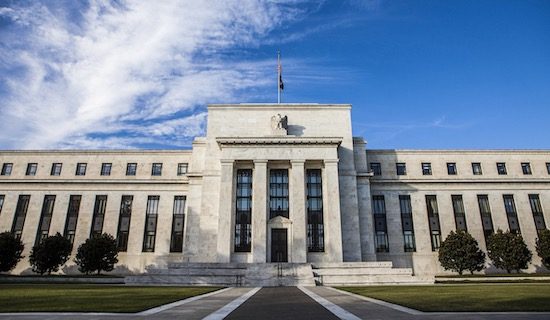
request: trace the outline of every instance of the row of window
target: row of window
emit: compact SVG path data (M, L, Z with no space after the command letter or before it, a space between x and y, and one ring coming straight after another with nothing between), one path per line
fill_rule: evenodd
M162 171L163 163L153 163L151 169L151 176L162 176ZM63 163L52 163L50 174L52 176L60 176L61 174ZM38 164L36 163L27 163L26 176L34 176L37 174ZM100 173L101 176L111 176L112 163L102 163ZM77 176L85 176L87 169L87 163L77 163L75 174ZM127 163L126 170L126 176L135 176L137 172L137 163ZM1 170L0 175L5 176L11 175L13 168L13 163L4 163ZM177 176L185 175L188 170L188 163L178 163L177 170Z
M373 174L376 176L382 175L381 163L377 162L370 162L370 168ZM481 163L477 162L471 162L472 170L472 175L482 175L483 173ZM407 170L406 163L398 162L400 163L396 163L396 175L407 175ZM432 175L432 167L430 162L422 162L421 165L422 175ZM458 175L457 167L456 163L452 162L446 163L447 167L447 171L448 175ZM496 165L497 173L500 175L507 175L506 162L497 162ZM531 164L528 162L521 162L521 168L524 175L531 175L532 173ZM548 174L550 174L550 162L547 162L546 165Z
M147 198L146 217L142 250L146 252L154 252L157 229L158 211L160 196L152 195ZM184 221L185 196L175 196L173 204L173 214L170 247L170 252L182 252L183 247ZM118 248L122 253L127 250L133 199L133 195L123 195L120 206L119 219L116 238ZM73 243L75 238L82 195L70 195L63 235ZM45 195L43 202L35 244L39 243L42 239L48 236L56 199L56 195ZM90 238L102 235L107 203L107 195L96 195L93 212ZM11 230L17 237L21 237L31 195L19 195ZM0 195L0 213L4 202L4 195Z
M372 205L374 218L375 236L375 246L377 252L389 252L389 246L387 225L386 218L385 197L382 195L373 195ZM399 195L399 200L405 252L412 252L416 251L411 200L409 195ZM437 200L436 195L425 195L426 202L431 241L432 251L436 251L439 247L441 242L441 232ZM480 194L477 197L485 242L494 231L488 195ZM503 194L503 201L510 231L514 233L521 233L513 194ZM467 231L467 224L462 195L451 195L451 199L455 222L455 226L457 230L463 230ZM546 228L541 202L538 194L529 194L528 197L537 233Z

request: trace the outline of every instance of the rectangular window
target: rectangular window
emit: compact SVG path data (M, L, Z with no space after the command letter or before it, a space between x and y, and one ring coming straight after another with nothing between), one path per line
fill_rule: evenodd
M467 231L467 227L464 207L462 195L451 195L451 197L453 208L454 213L456 230L462 230Z
M234 247L234 252L251 252L251 221L252 199L252 169L239 169L237 172L236 197L236 211Z
M288 181L288 169L271 169L270 172L270 191L269 189L270 195L269 203L270 215L270 219L278 216L289 217L289 204Z
M172 226L172 232L170 244L170 252L183 252L184 226L185 216L184 214L186 198L185 196L175 196L174 199L173 215Z
M52 165L51 172L51 176L60 176L62 168L62 163L53 163Z
M406 175L407 173L406 168L406 164L404 163L396 163L396 171L397 175Z
M42 240L48 236L53 212L56 195L45 195L38 227L37 235L35 241L35 245L39 244Z
M146 217L144 237L143 248L143 252L154 252L157 225L158 215L158 208L159 204L160 196L148 196L146 213Z
M505 163L501 162L497 163L496 162L497 170L498 174L501 175L506 175L507 173L506 167Z
M8 176L11 175L13 166L13 163L4 163L2 167L1 173L0 175L4 176Z
M537 232L538 233L541 231L546 229L546 226L543 214L543 212L539 196L538 194L529 194L529 200Z
M162 174L162 163L153 163L152 166L152 176L161 176Z
M30 199L30 195L19 195L18 201L15 213L11 231L19 240L21 238L25 220L27 212Z
M508 218L509 228L512 233L521 233L516 209L514 200L513 195L503 195L504 204L506 213Z
M370 168L374 176L380 176L382 173L381 169L381 165L380 163L376 163L372 162L374 163L370 163Z
M455 175L457 174L457 170L456 163L447 163L447 167L448 175Z
M186 175L188 171L188 164L186 163L178 163L177 175L179 176Z
M69 204L68 209L65 225L64 232L64 236L73 244L74 242L76 231L81 200L81 195L71 195L69 200Z
M103 226L106 209L107 199L107 195L97 195L95 201L93 216L92 221L92 226L91 230L90 237L96 237L101 235L103 230Z
M324 252L324 230L323 207L322 182L322 173L320 169L306 169L307 195L307 238L308 252Z
M432 251L436 251L439 247L441 243L441 234L439 217L438 210L437 200L436 195L425 195L426 200L427 210L429 222L430 232L431 237Z
M546 165L548 175L549 173L550 175L550 162L547 162Z
M35 176L37 171L37 163L28 163L27 166L26 172L26 176Z
M472 169L473 175L482 175L482 170L481 163L479 163L475 162L477 163L472 163Z
M480 212L482 222L482 226L484 231L484 235L486 242L490 235L492 235L494 231L492 220L491 211L489 202L488 197L487 195L479 195L477 196L478 200L478 204Z
M102 163L102 165L100 175L103 176L110 176L112 167L112 163Z
M137 163L127 163L127 167L126 174L128 176L134 176L136 175L137 167Z
M375 246L377 252L389 252L389 247L387 231L386 213L385 204L385 200L383 195L375 195L372 202L375 227Z
M421 164L422 168L422 174L425 175L432 175L431 163L423 163Z
M117 235L117 246L119 251L123 252L127 251L130 225L131 216L132 210L133 196L129 195L123 195L121 199L121 204L120 208L118 228Z
M416 250L414 230L411 201L410 195L400 195L399 197L401 216L402 226L404 241L404 252L415 252Z
M0 195L0 214L1 214L4 202L5 197L4 195Z
M524 175L531 175L532 173L532 172L531 168L530 163L521 163L522 171Z
M85 176L87 167L87 164L85 163L77 163L76 168L75 176Z

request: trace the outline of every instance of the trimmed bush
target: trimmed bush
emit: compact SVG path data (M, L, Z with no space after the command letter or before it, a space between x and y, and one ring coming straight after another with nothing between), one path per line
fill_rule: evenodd
M33 247L29 259L33 271L42 275L46 273L50 274L59 270L59 267L66 263L69 258L72 248L71 242L59 233L55 235L46 237L38 244Z
M439 260L442 266L446 270L451 270L457 272L462 275L464 270L468 270L472 275L474 271L480 271L484 268L485 258L485 253L479 249L478 243L470 234L462 230L456 232L452 231L442 243L439 249Z
M497 232L489 237L487 247L489 257L497 268L506 270L509 274L514 269L518 274L521 269L526 269L532 257L532 254L525 243L521 235L512 233L510 231L504 232L500 228Z
M24 250L24 246L21 240L19 239L13 234L9 232L0 233L0 272L7 272L12 270L23 257L21 254Z
M536 241L536 250L538 255L541 259L542 260L542 264L548 269L550 269L550 230L546 229L541 231L540 230L539 236Z
M97 272L98 276L103 271L111 271L114 269L114 265L118 262L117 255L118 257L118 250L116 241L112 235L104 233L100 236L90 238L85 241L78 249L75 261L78 266L80 271L86 274Z

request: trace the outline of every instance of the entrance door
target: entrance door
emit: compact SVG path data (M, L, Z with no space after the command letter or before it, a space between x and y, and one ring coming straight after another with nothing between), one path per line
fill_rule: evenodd
M271 262L288 262L287 229L271 229Z

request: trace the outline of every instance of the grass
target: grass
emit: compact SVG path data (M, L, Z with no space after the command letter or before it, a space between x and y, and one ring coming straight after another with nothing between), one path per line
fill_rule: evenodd
M478 312L545 311L550 311L550 284L538 283L536 284L461 284L455 285L445 284L426 286L379 286L357 287L343 287L337 288L346 291L428 312L463 312L467 311Z
M220 289L215 287L157 287L149 286L145 287L114 285L38 284L0 284L0 312L115 312L128 313L137 312L168 303L213 291Z

